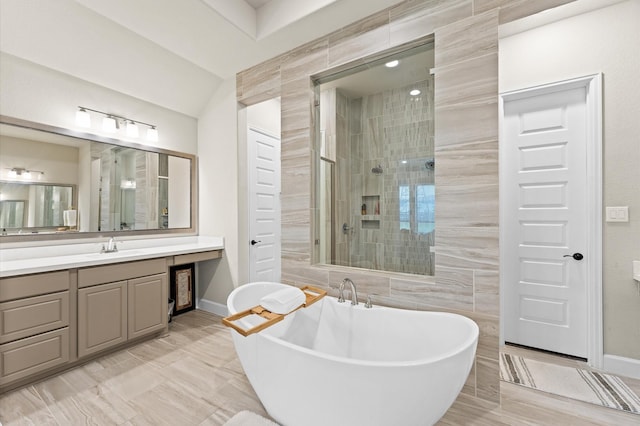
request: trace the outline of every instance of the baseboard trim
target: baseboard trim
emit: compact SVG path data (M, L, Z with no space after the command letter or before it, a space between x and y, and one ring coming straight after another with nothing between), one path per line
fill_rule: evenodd
M640 360L613 355L605 354L604 357L604 369L606 372L628 377L636 379L640 379Z
M196 304L197 308L205 311L211 313L221 316L226 317L228 314L228 310L226 305L215 302L205 299L198 299Z

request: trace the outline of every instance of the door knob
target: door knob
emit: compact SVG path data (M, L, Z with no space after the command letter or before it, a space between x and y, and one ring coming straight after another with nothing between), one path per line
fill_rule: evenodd
M257 241L252 239L250 243L253 246L261 242L262 241Z
M583 259L585 257L580 253L575 253L571 255L565 255L562 257L572 257L574 259L579 261Z

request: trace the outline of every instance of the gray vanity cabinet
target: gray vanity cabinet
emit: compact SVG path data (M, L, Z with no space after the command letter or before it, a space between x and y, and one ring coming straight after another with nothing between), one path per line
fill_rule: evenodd
M127 338L127 281L118 282L99 285L78 289L78 357L80 358L125 342Z
M167 307L168 293L166 259L156 259L85 268L78 270L78 359L139 337L163 330L167 325Z
M0 387L65 364L70 361L70 340L72 333L70 323L70 280L68 270L50 273L34 274L0 279Z
M167 326L168 316L168 292L167 273L129 280L128 285L128 338L133 339L162 330Z
M92 358L168 331L168 270L170 266L221 258L222 250L212 250L204 252L183 253L172 256L96 265L62 270L0 277L0 394L83 363Z

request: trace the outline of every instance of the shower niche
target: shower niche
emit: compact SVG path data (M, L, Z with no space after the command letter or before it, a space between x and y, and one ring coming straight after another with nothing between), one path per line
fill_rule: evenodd
M316 148L319 174L316 178L315 262L385 271L433 275L435 259L431 249L434 244L434 163L434 111L433 106L434 82L430 70L433 66L433 44L426 43L333 75L321 76L316 79ZM396 67L385 66L394 59L398 62ZM328 167L333 171L329 174L321 172Z
M380 214L380 195L366 195L362 197L362 201L361 212L363 219L379 218Z
M380 229L380 195L368 195L362 196L361 215L361 229Z

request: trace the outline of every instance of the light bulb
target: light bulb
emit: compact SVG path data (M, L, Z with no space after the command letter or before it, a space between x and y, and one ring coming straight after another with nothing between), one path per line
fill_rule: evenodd
M134 189L136 188L136 184L135 180L134 180L130 178L126 179L122 179L121 182L121 189Z
M139 135L139 130L137 125L132 121L128 121L126 125L126 132L127 136L132 137L138 137Z
M386 63L385 62L385 66L389 68L393 68L399 65L399 60L393 60Z
M83 108L79 108L76 112L76 123L78 126L87 128L91 126L91 118L89 112L88 112Z
M30 171L25 171L22 173L22 177L25 179L31 179L32 176Z
M409 94L412 96L418 96L421 92L421 91L417 89L414 89L409 92Z
M103 131L110 133L115 133L117 130L117 126L116 119L110 116L108 116L103 119L102 126Z
M147 130L147 134L146 136L148 141L157 142L158 140L158 132L154 125Z
M11 178L16 178L17 176L18 175L16 170L15 169L11 169L8 173L8 177Z

